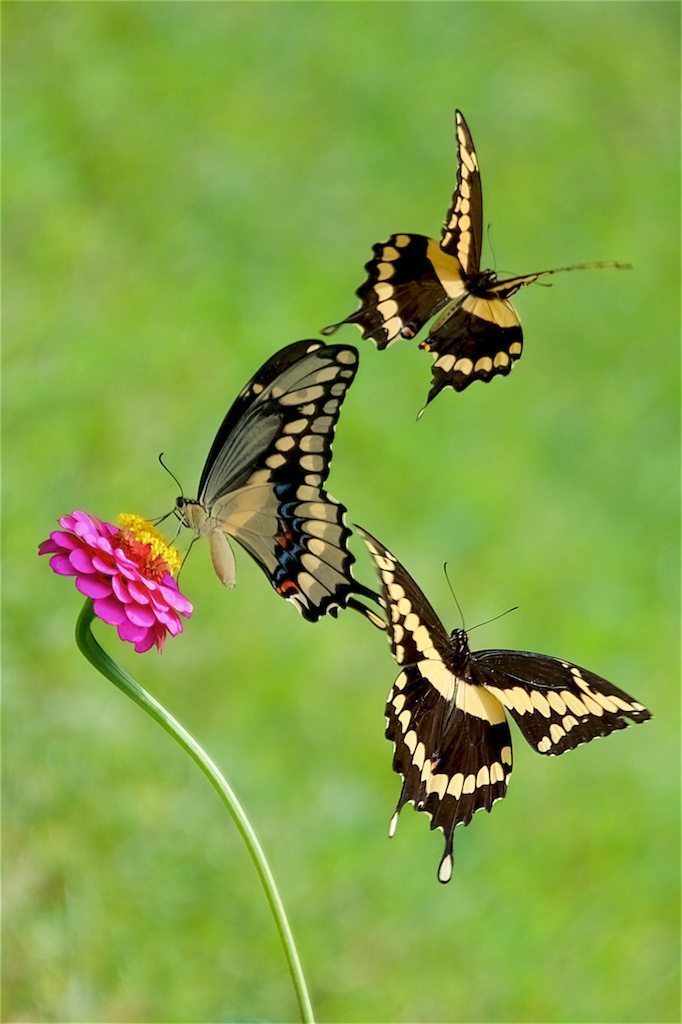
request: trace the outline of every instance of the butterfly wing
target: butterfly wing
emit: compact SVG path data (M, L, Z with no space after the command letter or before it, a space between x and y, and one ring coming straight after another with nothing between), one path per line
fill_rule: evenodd
M523 334L517 314L508 299L521 288L533 284L540 277L573 270L606 268L625 269L630 265L600 262L581 264L535 272L487 284L485 295L475 295L468 292L454 305L450 305L432 327L429 335L419 347L432 353L435 361L432 370L433 380L426 404L427 406L445 386L461 391L477 380L487 382L497 375L509 375L515 361L520 358L523 348Z
M472 673L475 679L512 714L527 741L541 754L559 755L595 738L605 736L630 724L648 720L652 716L644 706L603 678L574 664L547 656L515 651L490 650L472 653Z
M351 532L345 523L346 509L323 489L332 455L332 443L341 405L357 370L357 350L347 346L328 346L316 341L295 342L270 358L243 389L220 427L202 474L199 501L221 530L235 538L257 562L279 594L292 601L309 622L348 604L372 616L353 596L377 597L353 578L351 568L354 558L346 545Z
M509 375L514 362L520 358L523 347L523 334L516 312L508 300L495 297L483 298L468 294L452 310L448 310L434 325L428 337L419 347L433 354L432 383L426 404L432 401L443 388L448 387L461 391L477 380L487 382L497 375Z
M206 459L199 482L199 497L204 499L230 487L231 481L225 474L226 465L230 465L232 476L235 468L241 468L242 464L248 466L250 460L247 451L241 461L234 460L234 445L228 445L229 437L261 393L273 384L276 378L288 371L304 357L314 345L322 346L316 341L301 340L291 344L274 353L259 369L242 389L226 414L215 437ZM278 416L272 416L270 420L270 429L274 437L277 431ZM261 427L268 421L268 417L260 414ZM260 442L262 447L263 441L262 436Z
M446 882L451 878L453 833L458 824L467 825L478 809L490 810L494 802L505 795L512 764L511 738L502 705L483 688L455 675L452 665L451 642L437 615L413 579L390 552L374 537L360 530L379 573L388 616L388 636L393 656L402 669L389 694L386 709L386 737L394 743L393 768L404 780L390 830L393 835L401 808L408 802L431 817L431 828L441 828L445 837L445 848L438 872L439 881Z
M361 302L360 308L340 323L323 328L322 333L328 336L344 323L353 323L361 330L363 337L371 339L379 349L384 349L399 337L412 338L443 305L463 294L464 286L460 263L450 255L444 253L435 241L422 235L410 234L394 234L386 242L373 245L374 257L364 266L368 277L356 292Z
M455 117L458 154L457 182L451 205L444 223L440 244L443 251L457 258L467 275L475 274L479 272L482 243L482 221L483 213L480 175L476 153L468 126L460 111L456 111Z

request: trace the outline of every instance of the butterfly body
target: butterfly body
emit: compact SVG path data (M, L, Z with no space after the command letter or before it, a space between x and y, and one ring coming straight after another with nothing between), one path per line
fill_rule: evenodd
M351 568L354 558L346 545L351 533L345 522L346 509L324 490L332 455L331 449L341 405L358 368L357 350L348 346L327 346L318 341L298 341L272 355L240 392L219 428L202 471L197 499L177 498L176 511L182 522L208 541L217 577L228 587L235 583L235 562L228 538L234 538L255 560L279 595L291 601L305 618L313 622L326 613L334 615L344 606L352 606L374 621L357 595L376 599L376 595L354 579Z
M386 737L394 744L393 767L404 782L388 834L394 834L400 809L408 802L431 817L431 827L443 830L446 845L438 870L439 881L448 882L452 873L453 834L457 825L467 825L478 810L488 810L505 795L512 770L512 741L506 714L511 714L528 743L541 755L559 755L584 743L652 717L644 706L600 676L565 660L527 652L498 650L471 651L465 629L454 629L449 635L421 590L392 553L366 531L360 531L374 560L382 586L391 651L401 670L389 693L386 706Z
M176 509L184 525L193 530L201 538L208 538L212 563L219 580L227 587L233 587L236 582L236 565L233 551L221 526L220 520L210 515L199 501L185 498L181 496L176 499Z
M329 335L345 322L354 324L382 350L398 339L413 339L436 314L441 314L419 347L433 354L432 383L426 405L446 386L460 392L477 380L487 382L497 375L508 375L523 350L523 334L518 316L508 299L519 289L536 281L540 276L566 270L622 265L610 263L579 264L498 280L494 270L481 270L483 204L478 160L468 126L460 110L455 113L458 158L457 183L439 241L423 235L400 233L391 235L387 241L373 246L374 257L364 265L368 279L355 291L362 306L339 323L326 326L321 333Z

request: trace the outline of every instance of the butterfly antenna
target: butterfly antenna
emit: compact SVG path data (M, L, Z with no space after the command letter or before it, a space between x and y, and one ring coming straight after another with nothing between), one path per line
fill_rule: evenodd
M175 534L170 543L174 545L184 525L184 522L180 516L178 516L179 520L179 524ZM197 539L196 536L193 540Z
M176 515L176 509L172 509L171 511L165 514L160 517L156 517L149 520L152 524L157 527L161 525L166 520L172 516Z
M181 496L185 497L184 496L184 491L182 485L178 479L175 475L165 463L163 460L163 452L158 455L158 460L160 464L176 483L180 489Z
M512 608L508 609L504 612L499 614L492 618L478 624L471 628L468 632L471 632L472 630L488 624L492 622L496 621L506 615L515 610L518 610L518 606L513 606Z
M488 244L491 250L492 256L493 269L496 270L496 257L491 237L491 223L488 223L486 229L486 235L488 242Z
M462 609L456 595L451 583L447 570L447 562L445 562L443 566L444 574L450 590L459 612L462 623L462 629L466 630L465 622L463 614Z

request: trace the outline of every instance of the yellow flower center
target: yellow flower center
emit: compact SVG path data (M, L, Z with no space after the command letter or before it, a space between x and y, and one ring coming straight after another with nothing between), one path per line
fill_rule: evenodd
M152 523L140 516L134 514L122 513L117 517L122 531L135 541L148 546L150 553L150 560L162 559L172 576L178 571L181 565L181 559L178 552Z

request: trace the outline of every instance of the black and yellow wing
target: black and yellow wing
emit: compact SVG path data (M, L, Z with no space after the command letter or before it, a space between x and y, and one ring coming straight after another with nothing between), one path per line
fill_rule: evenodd
M361 304L359 309L340 322L323 328L322 333L327 336L346 323L353 324L361 330L363 338L371 339L379 349L384 349L401 337L410 339L452 298L463 294L463 281L460 267L456 260L443 252L435 241L422 235L401 233L392 235L387 241L373 246L373 257L365 266L367 278L356 292Z
M431 328L429 336L418 346L433 355L432 382L426 404L432 401L443 388L448 387L460 392L477 380L487 382L497 375L509 375L515 361L519 359L523 350L523 332L516 312L509 299L493 296L485 298L467 294L454 308L446 310Z
M650 719L651 713L640 703L605 679L588 670L566 661L547 656L517 651L491 650L471 653L472 677L503 705L512 715L528 743L541 754L558 755L597 738Z
M457 109L455 117L458 157L457 183L443 227L440 244L442 249L457 259L468 277L479 272L481 259L483 212L481 182L478 161L470 131L462 113Z

